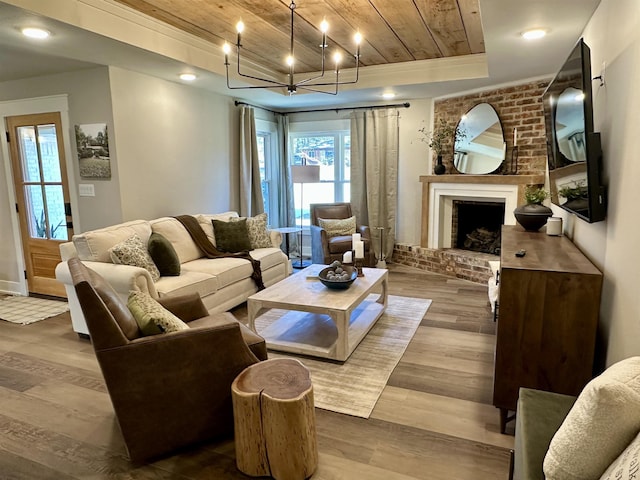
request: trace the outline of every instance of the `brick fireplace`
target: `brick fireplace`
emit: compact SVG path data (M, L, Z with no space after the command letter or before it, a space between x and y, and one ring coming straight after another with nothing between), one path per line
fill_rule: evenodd
M422 213L421 246L398 244L394 247L393 261L399 263L484 284L492 275L488 262L497 259L496 255L457 248L453 239L454 202L461 201L480 203L492 203L504 206L503 223L513 226L516 222L512 212L516 207L524 202L524 190L527 184L544 184L544 175L429 175L419 177L422 184Z

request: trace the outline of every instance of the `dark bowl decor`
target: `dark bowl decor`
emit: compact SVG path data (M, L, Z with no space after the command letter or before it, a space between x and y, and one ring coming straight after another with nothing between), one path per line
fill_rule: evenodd
M357 277L357 272L355 268L351 266L345 265L335 266L331 265L326 267L319 272L318 276L323 285L331 289L348 289ZM349 276L336 274L336 269L341 269ZM334 276L328 274L333 272Z
M517 207L514 211L514 215L518 223L527 231L536 232L547 223L548 218L552 216L553 212L550 208L539 204L528 204Z

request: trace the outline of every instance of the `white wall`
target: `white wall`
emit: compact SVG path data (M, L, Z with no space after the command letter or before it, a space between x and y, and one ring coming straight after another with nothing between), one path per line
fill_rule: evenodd
M215 212L238 208L238 128L239 116L231 98L200 89L109 66L116 140L119 160L119 176L123 221L141 218L148 219L179 214Z
M601 324L605 347L607 366L621 359L640 354L640 297L638 287L640 283L640 250L638 246L640 227L637 210L638 182L640 178L640 162L638 158L638 128L640 122L640 6L638 0L603 0L584 31L584 40L591 49L592 75L599 75L605 63L605 87L598 87L598 82L593 82L595 128L601 132L603 148L605 178L608 182L609 200L606 221L591 225L576 219L573 238L576 244L602 268L604 275L604 283L601 312Z

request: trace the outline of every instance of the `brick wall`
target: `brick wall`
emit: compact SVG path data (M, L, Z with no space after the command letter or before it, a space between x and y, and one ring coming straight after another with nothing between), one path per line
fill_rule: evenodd
M461 116L479 103L490 103L497 112L502 125L504 137L507 144L507 152L511 152L513 144L513 131L517 126L518 136L518 149L517 174L544 174L546 167L546 143L542 95L549 81L539 81L434 101L434 125L444 118L451 126L456 126ZM446 174L458 174L453 165L453 142L450 141L443 156L443 162L446 167Z

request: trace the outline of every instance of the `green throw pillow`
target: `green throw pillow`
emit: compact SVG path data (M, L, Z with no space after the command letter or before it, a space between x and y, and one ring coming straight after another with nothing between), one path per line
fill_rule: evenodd
M144 335L153 335L183 330L190 327L167 309L166 309L148 294L144 292L131 291L128 298L127 306L134 317L140 329Z
M216 242L217 249L223 252L232 253L251 250L251 246L247 226L247 219L242 219L232 222L227 222L214 219L212 221Z
M268 220L267 213L262 213L252 217L246 217L247 228L251 249L273 247L267 228ZM232 217L229 221L234 222L240 221L243 218L236 218Z
M148 251L153 261L157 267L161 276L180 276L181 266L179 258L173 246L169 240L161 234L155 232L150 235L148 246Z
M157 281L160 277L160 273L148 252L147 247L137 234L133 234L132 236L121 242L115 245L108 250L113 264L121 264L140 267L146 269L150 274L153 281Z

